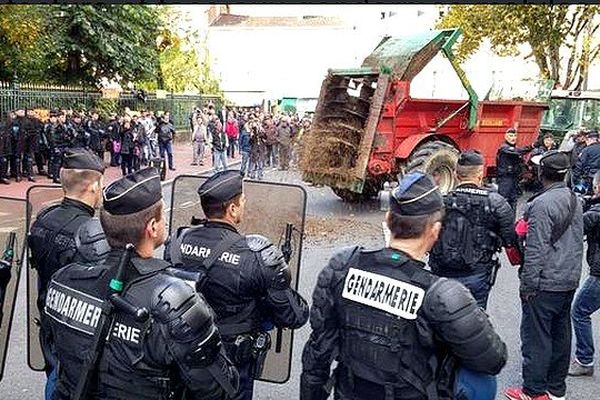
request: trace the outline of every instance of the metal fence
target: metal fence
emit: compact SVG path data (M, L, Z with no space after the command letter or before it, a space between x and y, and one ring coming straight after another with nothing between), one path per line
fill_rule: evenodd
M7 112L21 107L26 108L41 108L45 109L58 108L71 108L75 110L87 110L97 106L98 100L103 98L101 91L89 90L80 87L27 84L21 84L14 82L0 82L0 112L3 116ZM118 99L114 99L120 112L127 107L132 111L151 110L157 112L170 112L177 129L187 129L189 125L189 116L194 106L204 106L211 100L219 109L223 101L220 96L214 95L190 95L167 93L165 98L157 98L156 93L148 93L145 100L130 92L120 94Z

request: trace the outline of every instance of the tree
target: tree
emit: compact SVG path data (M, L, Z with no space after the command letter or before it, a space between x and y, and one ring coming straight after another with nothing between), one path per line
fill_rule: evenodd
M191 26L186 27L181 22L185 17L178 9L168 6L161 6L159 12L161 19L161 25L156 40L156 44L159 57L159 64L156 79L144 83L140 86L148 90L163 89L176 92L191 91L214 94L220 92L218 81L212 77L206 43L201 36L200 32Z
M15 74L30 81L39 79L43 68L45 56L43 43L44 29L43 23L44 15L40 7L36 5L3 5L0 9L0 80L11 80Z
M437 23L439 28L461 27L465 35L456 52L459 59L463 59L474 53L481 45L484 39L489 39L493 50L499 55L519 55L518 45L528 44L532 52L524 58L533 57L540 70L541 76L559 83L566 89L586 89L590 64L600 56L600 39L596 33L600 25L600 5L505 5L451 5Z
M71 5L47 6L52 16L48 21L47 27L51 77L62 83L72 83L96 85L103 76L110 79L135 81L154 76L158 62L158 56L154 44L158 29L158 15L155 6L137 5Z

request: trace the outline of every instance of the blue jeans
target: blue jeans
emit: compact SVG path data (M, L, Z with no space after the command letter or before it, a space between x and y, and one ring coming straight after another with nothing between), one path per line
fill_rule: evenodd
M213 169L215 173L220 171L222 170L226 170L228 169L227 162L227 158L225 150L223 151L213 151Z
M48 374L47 382L45 388L44 399L47 400L52 400L57 380L57 368L53 368L49 375Z
M575 355L577 360L582 364L588 365L594 363L594 345L591 319L591 315L600 308L600 278L590 275L585 281L576 296L573 306L571 314L576 341L576 348Z
M173 169L173 158L172 143L173 142L170 141L166 142L159 142L159 145L161 158L165 158L165 153L167 153L168 161L168 167L169 169Z
M245 175L248 170L249 162L250 155L249 152L243 151L241 153L242 156L240 168L240 172L242 176L246 176Z
M468 288L471 293L481 308L486 309L489 295L491 289L490 278L491 271L486 271L464 277L459 277L453 278L461 283Z
M249 177L252 179L256 178L257 179L262 180L263 176L263 163L262 159L258 158L259 159L253 160L250 164Z
M497 382L495 376L475 372L465 368L459 368L456 378L455 385L455 398L469 400L494 400L496 396L497 386Z

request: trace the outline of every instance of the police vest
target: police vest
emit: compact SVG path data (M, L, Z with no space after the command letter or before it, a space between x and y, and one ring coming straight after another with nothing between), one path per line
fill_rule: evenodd
M90 219L91 215L76 205L63 202L49 207L40 212L30 230L28 237L28 244L31 251L32 267L37 270L39 279L39 288L38 307L42 308L46 289L51 277L57 270L74 261L74 257L76 253L75 233L80 226Z
M348 263L348 270L342 285L339 306L339 315L341 339L340 364L342 373L338 382L338 387L342 393L355 393L360 398L394 399L399 398L427 398L434 385L434 372L432 364L434 359L433 334L420 323L421 317L419 313L427 291L437 278L423 269L423 265L399 252L388 249L373 251L364 251L357 249Z
M105 263L93 267L85 264L72 264L56 273L48 287L44 311L56 337L60 338L55 344L60 366L56 389L58 399L69 399L73 394L86 359L106 301L109 282L115 273L117 259L112 253ZM128 398L153 400L168 399L173 389L170 379L172 372L167 366L161 366L161 360L167 358L164 354L166 348L158 347L149 355L148 350L156 337L161 335L160 327L154 324L152 319L142 323L123 313L118 313L111 329L98 366L97 379L90 384L89 398L115 399ZM137 307L145 307L151 311L152 294L155 288L160 286L161 271L167 268L168 264L155 259L160 265L156 270L143 275L133 272L128 278L129 284L123 289L124 297Z
M483 267L488 267L500 244L500 240L492 230L493 226L493 216L490 203L489 192L483 189L468 187L459 187L444 197L445 215L440 235L430 253L429 263L434 273L443 276L460 276L472 273Z
M190 228L180 228L169 249L171 261L174 267L187 271L192 271L197 274L197 289L205 298L216 314L215 322L224 338L233 337L242 334L255 332L261 330L262 318L253 294L240 292L240 287L245 286L243 280L249 278L243 272L254 257L252 252L240 244L246 241L245 237L226 228L222 228L205 221L201 224ZM216 235L220 235L221 239L217 239Z

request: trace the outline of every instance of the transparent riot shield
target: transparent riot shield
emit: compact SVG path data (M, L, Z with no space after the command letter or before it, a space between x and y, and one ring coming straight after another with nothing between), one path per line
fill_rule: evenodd
M38 275L36 270L27 262L27 315L28 339L28 363L31 369L39 371L43 370L45 364L39 339L40 321L39 311L36 304L38 293ZM61 201L63 196L63 191L60 186L40 185L36 185L29 188L26 195L27 205L27 212L26 227L28 232L31 225L40 211L45 208ZM29 258L29 248L27 251L27 261Z
M302 240L303 235L306 209L306 192L301 186L287 184L253 181L246 180L243 185L246 198L245 213L243 222L240 227L240 232L247 234L261 234L283 249L290 244L292 252L289 264L292 276L292 287L297 289L301 262ZM170 207L169 233L175 233L180 226L189 226L193 218L204 218L197 192L198 188L208 178L197 176L188 176L182 175L174 179L170 205L167 198L167 206ZM291 366L293 335L293 330L280 330L276 329L270 332L272 344L267 356L263 372L259 380L276 383L284 383L289 379Z
M0 381L3 375L11 325L15 304L25 246L26 218L26 200L0 197L0 320Z

